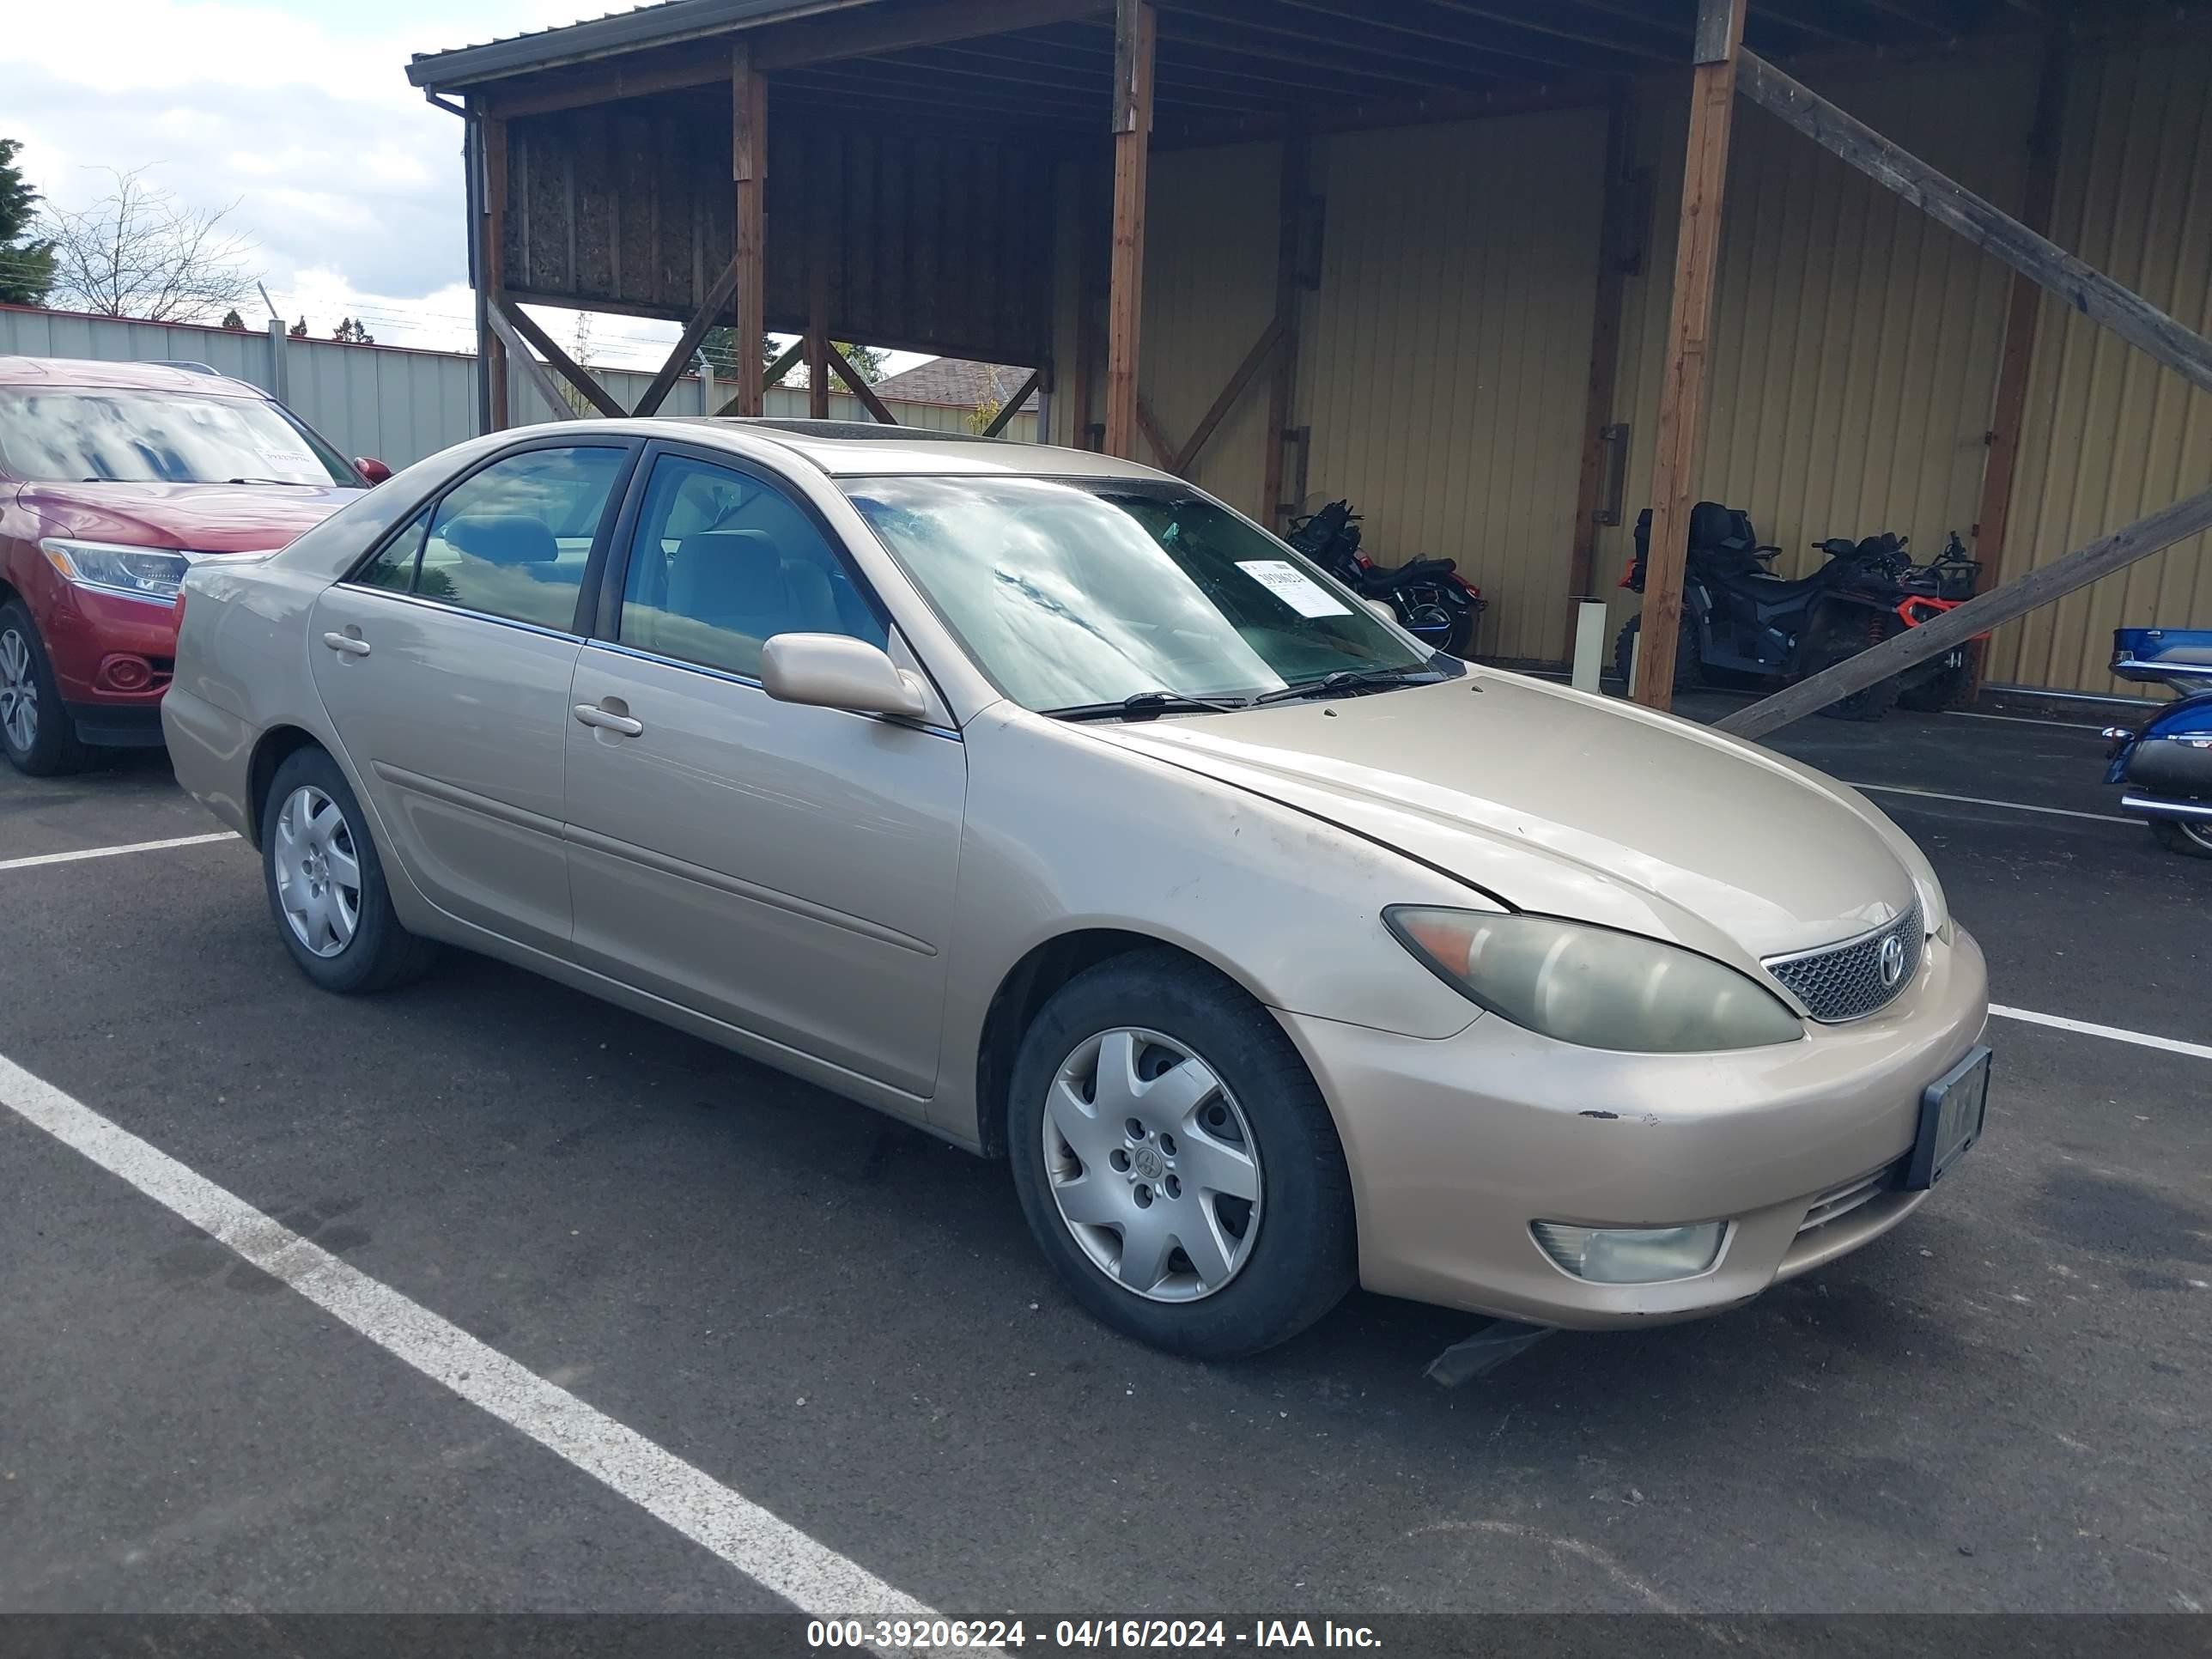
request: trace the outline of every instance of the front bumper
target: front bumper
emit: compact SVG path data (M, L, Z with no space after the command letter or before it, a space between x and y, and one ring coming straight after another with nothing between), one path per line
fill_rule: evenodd
M1535 1323L1595 1329L1719 1312L1873 1239L1911 1211L1925 1194L1896 1190L1889 1174L1915 1141L1922 1091L1978 1042L1988 1013L1986 969L1978 945L1961 929L1949 944L1931 938L1912 987L1878 1015L1848 1025L1815 1026L1796 1044L1717 1054L1632 1055L1562 1045L1487 1015L1454 1037L1433 1042L1302 1015L1279 1014L1332 1104L1350 1167L1357 1207L1362 1284L1374 1291ZM1723 1219L1732 1223L1717 1261L1700 1276L1646 1286L1583 1282L1552 1263L1529 1232L1536 1219L1615 1227L1660 1227Z

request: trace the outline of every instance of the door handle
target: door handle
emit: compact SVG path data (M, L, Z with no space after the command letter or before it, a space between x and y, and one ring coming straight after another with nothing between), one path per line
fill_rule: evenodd
M323 633L322 641L326 647L344 654L358 657L366 657L371 653L372 648L368 642L356 636L335 631Z
M596 705L579 704L574 706L573 712L578 721L588 726L609 731L631 737L641 735L644 728L641 722L627 715L617 714Z

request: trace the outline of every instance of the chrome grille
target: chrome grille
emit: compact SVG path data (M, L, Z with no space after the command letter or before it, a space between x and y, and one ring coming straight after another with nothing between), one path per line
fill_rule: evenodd
M1903 915L1876 930L1844 943L1795 955L1767 958L1764 964L1775 979L1798 998L1816 1022L1836 1024L1867 1017L1887 1005L1911 982L1919 964L1925 939L1917 897ZM1894 938L1902 948L1901 969L1893 981L1885 981L1883 948Z

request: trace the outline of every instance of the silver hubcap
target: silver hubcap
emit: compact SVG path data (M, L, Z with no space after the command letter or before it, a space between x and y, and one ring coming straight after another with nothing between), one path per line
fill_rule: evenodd
M281 811L270 853L282 908L295 936L314 955L328 958L342 952L353 938L359 919L361 872L353 832L334 800L314 786L304 786L292 792Z
M1088 1038L1063 1061L1052 1086L1042 1133L1049 1187L1068 1231L1095 1264L1125 1288L1150 1300L1189 1303L1214 1293L1236 1276L1249 1258L1261 1218L1262 1182L1255 1140L1242 1109L1210 1066L1176 1041L1147 1030L1123 1027Z
M35 743L38 724L38 696L28 641L18 629L11 629L0 633L0 732L3 732L9 744L19 751L28 751Z
M2178 820L2184 836L2202 848L2212 852L2212 825L2182 818Z

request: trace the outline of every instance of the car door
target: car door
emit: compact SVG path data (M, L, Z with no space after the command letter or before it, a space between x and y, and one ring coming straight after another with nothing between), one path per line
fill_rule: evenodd
M965 791L964 751L956 732L771 700L757 678L762 644L781 631L834 632L902 651L874 598L799 494L722 455L650 446L609 564L599 633L578 656L567 743L568 838L577 959L675 1002L909 1095L927 1096L935 1083L944 972Z
M577 611L594 578L639 446L617 441L538 441L501 453L454 483L317 601L308 639L316 684L338 736L404 869L430 901L457 917L539 949L566 954L571 921L562 819L570 684L582 640Z

